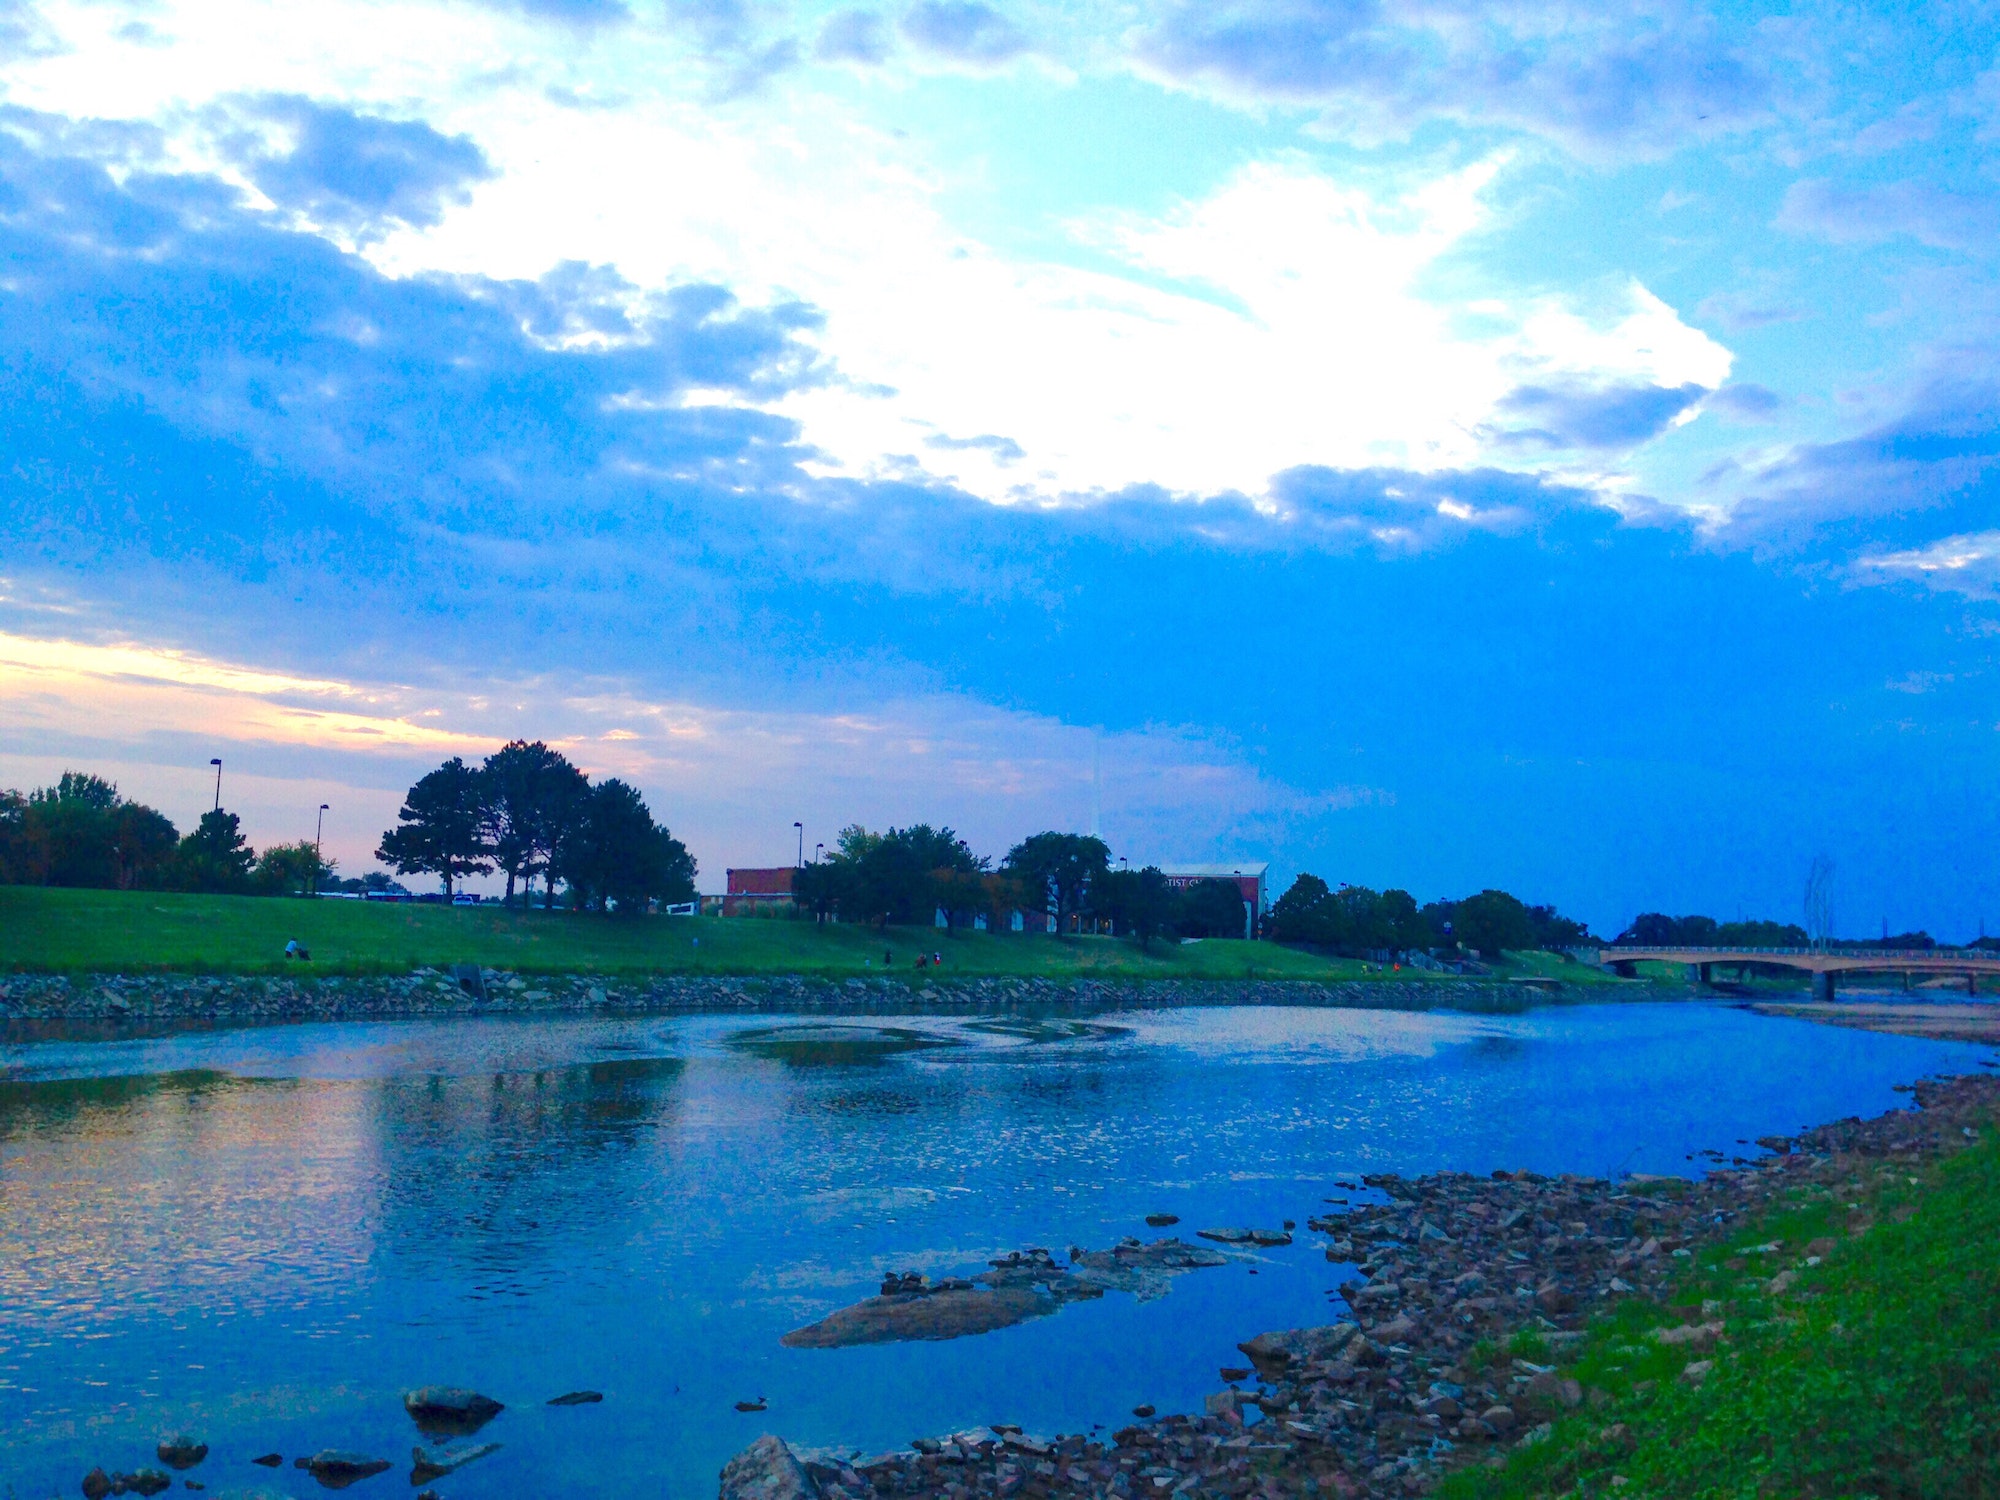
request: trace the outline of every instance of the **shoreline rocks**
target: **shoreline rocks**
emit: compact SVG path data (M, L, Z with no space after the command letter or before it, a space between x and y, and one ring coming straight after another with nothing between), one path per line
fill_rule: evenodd
M529 975L484 968L476 994L446 970L420 967L407 974L352 977L13 974L0 977L0 1023L99 1022L118 1027L161 1022L274 1022L498 1014L627 1014L716 1012L899 1015L978 1014L1040 1008L1085 1013L1141 1007L1262 1005L1512 1014L1543 1004L1630 999L1634 990L1581 984L1551 990L1514 982L1449 979L1320 982L1287 980L1062 980L1008 976L910 982L886 975L840 979L793 975ZM1664 987L1657 994L1678 996L1685 991Z
M820 1489L783 1439L767 1433L729 1461L720 1474L720 1500L819 1500Z
M1775 1153L1692 1179L1637 1175L1618 1180L1512 1172L1366 1178L1387 1199L1316 1217L1308 1227L1331 1237L1325 1255L1360 1272L1344 1286L1348 1315L1324 1326L1259 1333L1238 1345L1258 1375L1258 1389L1215 1392L1196 1414L1153 1417L1150 1405L1108 1439L1076 1433L1039 1440L1002 1425L914 1441L911 1450L853 1463L809 1457L802 1467L813 1488L788 1492L787 1500L1102 1500L1312 1495L1347 1500L1423 1494L1447 1471L1547 1437L1554 1419L1594 1398L1555 1366L1505 1354L1514 1334L1533 1333L1552 1356L1581 1343L1591 1316L1630 1296L1663 1301L1677 1265L1795 1187L1842 1185L1862 1169L1935 1158L1968 1146L2000 1111L2000 1079L1976 1075L1914 1084L1916 1109L1837 1121L1764 1144ZM1695 1386L1713 1371L1725 1333L1714 1305L1671 1308L1681 1320L1651 1337L1688 1355L1677 1380ZM1783 1278L1840 1251L1830 1236L1794 1246L1776 1242L1746 1252L1779 1295L1792 1285ZM721 1500L763 1500L726 1479ZM1868 1233L1866 1216L1856 1216L1848 1235Z

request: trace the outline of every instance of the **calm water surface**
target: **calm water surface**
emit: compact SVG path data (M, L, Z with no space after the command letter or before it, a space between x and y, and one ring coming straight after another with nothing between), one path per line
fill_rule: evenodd
M872 1451L986 1421L1050 1431L1117 1423L1138 1403L1194 1405L1252 1332L1325 1320L1337 1269L1303 1231L1296 1245L1179 1278L1163 1300L1113 1296L983 1338L830 1351L781 1349L779 1335L873 1292L885 1270L975 1273L988 1257L1026 1245L1103 1247L1163 1210L1195 1227L1305 1219L1359 1173L1389 1170L1691 1171L1687 1154L1897 1103L1892 1084L1990 1059L1990 1048L1885 1037L1686 1004L1552 1009L1508 1018L1255 1008L1123 1013L1084 1023L736 1017L353 1023L192 1032L141 1040L0 1044L0 1496L71 1495L88 1466L137 1467L161 1432L186 1427L214 1447L198 1472L213 1493L255 1483L298 1496L321 1493L306 1474L248 1467L251 1455L349 1446L403 1461L415 1436L398 1399L414 1383L469 1383L510 1405L486 1432L503 1450L437 1485L451 1498L639 1493L709 1500L720 1464L760 1432ZM603 1405L548 1409L545 1399L580 1386L604 1391ZM358 1495L406 1493L402 1469L365 1482ZM767 1413L737 1414L736 1400L762 1396Z

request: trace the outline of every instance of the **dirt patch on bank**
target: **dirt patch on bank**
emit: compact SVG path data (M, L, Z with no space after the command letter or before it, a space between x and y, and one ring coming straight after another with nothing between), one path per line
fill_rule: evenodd
M1825 1024L1928 1039L2000 1044L2000 1005L1989 1003L1877 1003L1836 1001L1828 1003L1759 1003L1751 1008L1760 1014L1810 1020Z

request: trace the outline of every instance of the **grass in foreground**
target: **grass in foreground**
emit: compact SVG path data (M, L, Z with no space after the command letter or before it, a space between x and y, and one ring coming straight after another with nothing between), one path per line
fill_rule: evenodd
M1002 975L1055 977L1344 979L1371 977L1373 966L1303 954L1265 943L1221 941L1141 947L1133 941L907 929L888 930L753 918L621 918L592 914L258 897L0 887L0 971L369 974L461 962L532 972L880 975L885 949L895 957L887 972L916 980L934 973L913 968L919 951L944 953L943 977ZM285 963L283 945L294 937L313 953L311 966ZM1564 965L1580 976L1596 974L1580 965Z
M2000 1495L2000 1429L1994 1419L2000 1348L2000 1134L1989 1125L1984 1141L1944 1163L1911 1169L1869 1165L1870 1178L1836 1191L1810 1188L1721 1247L1700 1254L1668 1308L1631 1299L1595 1327L1578 1360L1565 1371L1598 1395L1539 1444L1516 1451L1502 1471L1462 1470L1440 1488L1443 1500L1525 1500L1529 1497L1617 1495L1622 1500L1947 1500ZM1727 1341L1703 1350L1663 1347L1648 1336L1659 1325L1724 1319ZM1782 1296L1770 1297L1765 1277L1823 1236L1837 1245ZM1715 1361L1705 1381L1693 1386L1680 1378L1691 1359ZM1857 1239L1846 1234L1857 1208L1876 1225ZM1754 1248L1780 1240L1779 1254Z

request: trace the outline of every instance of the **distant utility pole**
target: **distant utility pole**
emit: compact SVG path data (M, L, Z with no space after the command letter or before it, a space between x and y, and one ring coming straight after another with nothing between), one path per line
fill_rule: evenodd
M1093 729L1091 733L1092 768L1092 791L1090 833L1092 837L1101 837L1101 740L1098 731Z
M220 758L212 758L210 764L215 767L216 773L214 803L214 810L219 812L220 806L220 787L222 762Z
M1823 853L1815 856L1809 867L1803 902L1803 912L1809 939L1814 947L1823 950L1829 947L1833 922L1832 883L1835 866L1830 857Z
M804 864L803 855L803 841L802 822L795 821L794 827L798 835L798 849L797 866L802 868Z
M315 846L315 863L312 894L316 899L320 893L320 885L324 870L321 852L324 813L329 809L329 805L322 803L319 807L316 825Z

